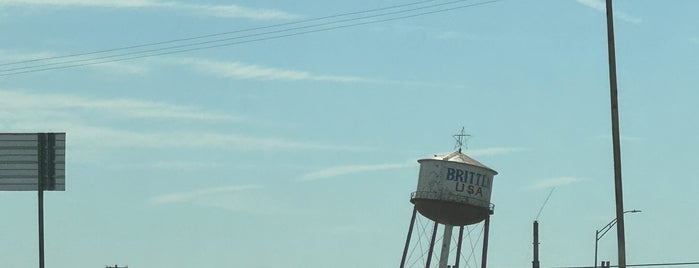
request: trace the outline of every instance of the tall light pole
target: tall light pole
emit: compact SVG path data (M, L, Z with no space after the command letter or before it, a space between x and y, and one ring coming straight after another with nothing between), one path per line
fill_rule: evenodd
M597 261L598 251L598 242L617 222L617 218L614 218L614 219L607 224L607 225L602 228L598 230L596 230L595 247L595 263L594 267L598 267ZM624 211L623 214L628 213L634 213L643 212L640 210L630 210L628 211Z
M616 64L615 53L613 19L612 0L606 0L606 13L608 41L609 74L610 78L610 90L612 131L614 167L614 171L616 210L616 221L618 221L617 234L618 260L618 264L620 268L626 268L625 232L622 183L621 154L620 143L619 120L618 110L617 89Z

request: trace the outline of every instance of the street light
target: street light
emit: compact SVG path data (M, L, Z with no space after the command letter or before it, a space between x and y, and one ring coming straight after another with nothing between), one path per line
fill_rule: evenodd
M616 224L617 220L617 218L615 218L611 221L605 226L599 230L596 230L595 252L595 263L594 268L599 267L597 266L598 248L598 241ZM622 212L625 214L628 213L635 213L642 212L641 210L637 210L633 209L635 210L630 210Z

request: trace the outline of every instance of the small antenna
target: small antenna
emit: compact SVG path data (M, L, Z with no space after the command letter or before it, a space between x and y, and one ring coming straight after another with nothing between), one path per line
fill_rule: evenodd
M456 140L456 144L454 148L455 149L459 148L458 149L459 154L460 153L462 152L462 148L467 148L466 142L467 138L471 136L470 134L465 134L465 129L463 126L461 130L459 133L453 135L454 139Z
M555 187L553 187L550 191L548 195L540 208L537 214L535 221L539 221L538 220L545 206L548 202L552 194L555 189Z

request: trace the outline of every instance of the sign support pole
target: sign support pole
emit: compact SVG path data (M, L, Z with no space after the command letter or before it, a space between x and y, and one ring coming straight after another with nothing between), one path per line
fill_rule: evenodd
M39 247L39 268L44 268L44 212L43 214L44 206L43 195L44 189L45 177L48 175L46 171L47 169L47 165L46 156L47 152L46 148L48 144L47 143L47 135L44 133L37 133L38 165L38 185L37 189L38 193L38 225Z
M65 191L65 133L0 133L0 150L2 154L3 162L0 166L0 173L4 174L0 181L0 191L31 191L37 193L38 248L38 258L39 268L45 268L44 210L44 191Z
M44 268L44 230L43 207L43 189L39 188L38 193L38 208L39 242L39 268Z

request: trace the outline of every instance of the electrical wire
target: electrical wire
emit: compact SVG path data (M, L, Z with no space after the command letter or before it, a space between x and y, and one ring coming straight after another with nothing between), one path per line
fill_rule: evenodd
M424 0L426 1L421 1L404 4L372 9L346 13L338 14L286 23L282 23L271 25L224 32L197 36L156 42L122 47L95 51L82 53L48 57L4 63L0 63L0 66L14 65L39 61L59 59L64 58L84 56L111 52L123 50L128 50L136 48L140 48L180 42L189 41L207 38L260 30L285 26L300 24L304 23L329 19L360 14L393 9L436 1L437 0Z
M699 262L676 262L674 263L660 263L638 264L628 264L625 266L630 267L649 267L668 266L680 266L693 265L694 267L699 266ZM557 268L593 268L595 267L589 266L576 266L572 267L554 267ZM617 265L611 265L608 267L620 267Z
M1 64L5 66L26 63L33 63L58 59L69 59L69 60L51 63L37 64L29 66L0 69L0 76L7 76L20 74L101 64L151 57L229 46L306 34L384 22L404 19L460 9L495 3L503 0L494 0L449 7L392 17L394 15L418 11L460 3L470 0L459 0L449 2L364 16L284 29L265 32L225 38L144 50L127 52L113 55L101 56L84 59L70 59L77 57L101 54L111 52L178 42L177 40L195 40L207 37L224 35L225 33L166 41L155 43L92 52L61 56ZM356 14L361 14L392 9L425 3L432 1L423 1L403 5L323 17L324 18L334 18ZM268 28L290 25L295 23L289 23L248 29L234 32L251 31ZM326 27L331 25L364 20L373 19L373 20ZM321 19L308 19L303 22L317 21ZM248 38L254 39L241 40ZM228 42L235 40L241 41Z

